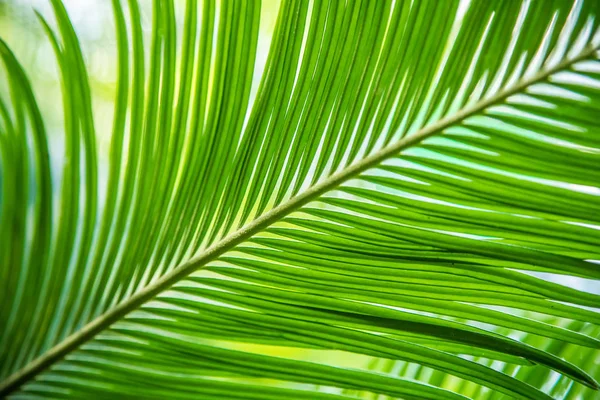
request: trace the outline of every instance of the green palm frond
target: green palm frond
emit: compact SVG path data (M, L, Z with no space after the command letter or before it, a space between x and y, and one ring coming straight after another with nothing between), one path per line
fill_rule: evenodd
M37 14L55 53L61 77L64 120L64 158L59 172L50 164L49 134L27 73L3 39L0 44L8 83L0 98L0 395L17 398L338 399L400 398L405 399L594 398L600 377L600 292L572 287L568 279L599 288L600 271L600 2L586 1L281 1L264 68L259 68L261 14L265 9L258 1L222 2L186 0L182 30L178 30L173 0L154 0L149 39L137 0L112 0L118 59L118 75L106 183L100 177L97 118L82 46L61 0L52 0L54 20Z

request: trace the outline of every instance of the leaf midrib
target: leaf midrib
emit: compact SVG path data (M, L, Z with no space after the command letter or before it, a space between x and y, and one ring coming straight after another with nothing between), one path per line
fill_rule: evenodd
M4 397L16 390L23 384L120 319L146 302L189 275L199 268L214 260L247 239L323 194L402 151L479 112L507 98L524 90L531 85L544 81L551 75L569 68L573 64L593 56L600 46L589 44L577 56L563 60L551 68L539 71L534 75L500 91L496 94L458 111L453 115L445 117L430 125L424 127L410 136L389 145L334 174L284 203L272 209L205 250L202 254L193 257L111 309L98 317L7 378L0 386L0 397Z

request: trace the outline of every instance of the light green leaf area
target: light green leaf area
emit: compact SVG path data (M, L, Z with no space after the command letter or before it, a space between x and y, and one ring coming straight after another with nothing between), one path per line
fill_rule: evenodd
M118 75L111 133L99 132L82 44L61 0L51 0L54 18L39 15L61 76L64 119L64 155L57 180L50 162L49 134L27 73L3 39L0 48L6 74L0 107L0 395L14 398L332 399L596 399L600 373L600 4L597 0L449 1L281 0L263 71L258 56L265 43L258 38L266 6L257 1L186 1L182 30L178 28L173 0L154 0L151 15L142 14L136 0L112 0ZM99 179L98 135L110 135L108 179Z

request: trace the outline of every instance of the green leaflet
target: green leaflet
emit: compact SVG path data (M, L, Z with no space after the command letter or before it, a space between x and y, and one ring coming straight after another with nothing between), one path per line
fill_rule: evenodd
M600 252L600 140L597 116L600 110L600 6L597 1L365 1L280 1L273 32L264 33L272 3L153 0L150 20L136 0L112 0L118 71L106 181L102 180L93 95L83 41L60 0L52 0L53 15L37 14L55 53L62 84L65 154L58 180L54 178L42 103L34 95L35 83L3 40L0 46L8 82L0 100L0 396L38 397L262 399L295 398L335 399L384 397L412 399L513 398L541 399L590 397L598 387L600 294L574 286L598 287Z

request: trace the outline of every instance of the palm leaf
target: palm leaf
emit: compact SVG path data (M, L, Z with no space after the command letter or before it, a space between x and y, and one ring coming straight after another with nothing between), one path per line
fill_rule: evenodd
M263 70L257 67L262 7L258 2L186 2L182 32L178 32L173 1L154 0L150 38L145 38L138 2L113 0L118 66L107 183L100 182L96 119L82 47L63 3L53 0L54 22L38 15L53 47L61 76L64 119L64 159L58 179L50 163L49 134L26 71L3 40L0 45L9 88L1 99L0 170L2 174L0 241L2 296L0 311L0 394L26 398L39 397L258 399L334 399L376 396L413 399L582 397L597 389L600 336L600 295L571 287L564 278L598 285L600 250L600 137L597 130L600 111L600 4L596 1L314 2L282 1Z

